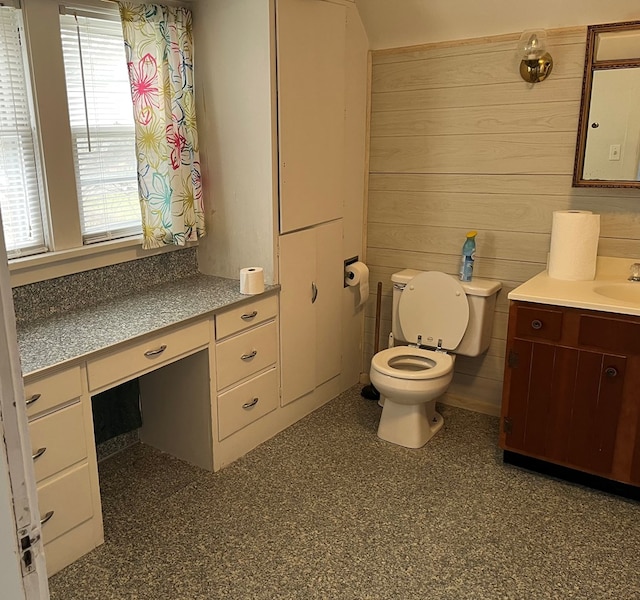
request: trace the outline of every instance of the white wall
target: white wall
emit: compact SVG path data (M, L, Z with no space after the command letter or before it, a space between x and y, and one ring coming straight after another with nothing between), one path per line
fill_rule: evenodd
M437 42L490 36L538 28L545 29L640 19L640 10L637 0L615 0L611 1L595 0L537 0L533 3L510 0L492 0L488 3L475 0L355 0L368 34L372 49L390 48Z
M238 279L240 268L248 266L264 267L266 283L271 283L277 280L274 239L277 190L276 156L274 51L271 26L273 6L271 0L199 0L193 4L194 21L196 96L198 123L208 234L200 243L198 253L200 269L203 273Z
M368 63L368 39L356 7L347 7L347 25L346 48L347 58L345 66L346 87L345 162L345 185L343 215L343 255L345 259L358 256L362 261L364 257L363 236L363 219L365 202L367 115L369 70ZM363 314L365 310L356 307L357 296L355 288L343 288L342 373L342 390L357 382L362 368Z

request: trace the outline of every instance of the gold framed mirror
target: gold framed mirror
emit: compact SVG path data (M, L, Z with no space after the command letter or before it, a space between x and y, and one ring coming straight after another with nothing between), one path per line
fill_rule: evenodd
M621 187L640 188L640 21L588 26L585 65L573 181L573 187Z

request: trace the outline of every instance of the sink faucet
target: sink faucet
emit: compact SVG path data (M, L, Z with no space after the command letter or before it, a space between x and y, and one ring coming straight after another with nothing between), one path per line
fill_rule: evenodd
M633 263L630 267L631 274L628 279L629 281L640 282L640 262L635 262L637 263Z

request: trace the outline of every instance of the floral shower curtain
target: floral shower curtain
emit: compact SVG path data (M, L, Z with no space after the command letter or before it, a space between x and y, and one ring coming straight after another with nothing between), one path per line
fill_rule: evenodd
M132 95L136 134L136 148L138 164L138 183L142 214L143 248L148 249L171 244L180 245L196 240L205 234L204 214L193 86L193 66L192 17L189 9L143 4L119 3Z

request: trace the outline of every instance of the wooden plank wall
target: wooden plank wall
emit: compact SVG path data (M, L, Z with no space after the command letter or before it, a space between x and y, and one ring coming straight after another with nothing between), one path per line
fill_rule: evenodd
M640 190L574 189L571 184L584 62L586 28L547 32L555 69L548 80L533 86L519 77L515 47L519 34L454 43L374 52L372 74L370 165L367 217L367 260L371 273L371 295L366 308L364 358L364 370L368 372L374 344L375 291L378 280L384 282L380 347L385 349L391 325L391 273L404 268L439 270L456 275L461 247L467 230L478 229L475 276L500 280L504 284L498 300L491 346L485 356L477 358L457 357L454 378L446 400L451 403L498 415L502 385L508 305L507 293L522 282L545 269L553 211L570 209L591 210L601 214L600 255L640 258Z

